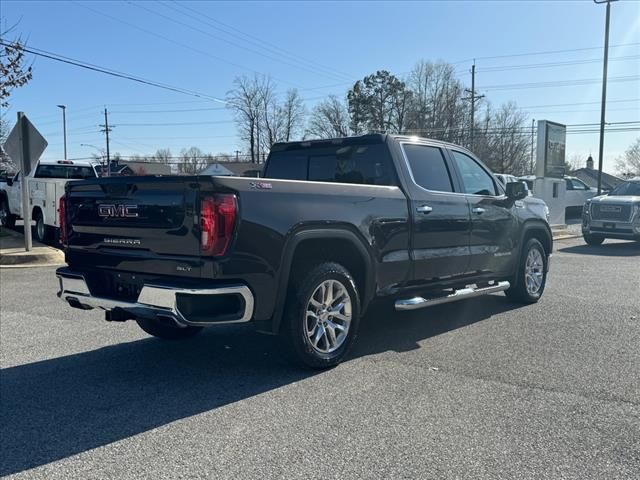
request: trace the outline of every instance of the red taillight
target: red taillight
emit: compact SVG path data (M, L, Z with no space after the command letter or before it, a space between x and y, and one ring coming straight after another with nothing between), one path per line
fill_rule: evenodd
M58 208L59 219L60 242L63 246L66 245L68 236L67 234L66 209L66 195L63 195L59 201L59 210Z
M200 216L201 238L201 251L203 255L219 256L225 254L231 242L234 230L237 210L237 205L236 196L232 194L221 194L210 197L206 197L201 200Z

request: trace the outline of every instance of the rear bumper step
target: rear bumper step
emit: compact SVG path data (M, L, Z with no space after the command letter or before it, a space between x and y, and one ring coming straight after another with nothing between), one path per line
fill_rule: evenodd
M211 325L241 323L250 321L253 315L254 305L254 298L249 288L244 285L234 285L203 289L190 289L159 285L144 285L136 301L132 302L94 296L90 291L83 275L59 271L57 274L60 284L59 298L73 307L83 309L102 309L108 313L107 317L121 318L125 317L124 312L134 317L167 318L173 320L178 326L204 326ZM208 300L219 300L224 298L239 298L235 305L239 307L233 312L216 317L216 311L210 312L212 318L207 318L201 314L193 315L184 312L197 310L198 306L205 305Z
M419 309L442 304L454 302L460 300L476 297L492 293L500 292L508 289L510 285L509 281L501 281L494 285L482 288L465 288L458 290L451 294L446 296L427 299L418 296L408 299L397 300L395 303L395 309L399 311L406 311Z

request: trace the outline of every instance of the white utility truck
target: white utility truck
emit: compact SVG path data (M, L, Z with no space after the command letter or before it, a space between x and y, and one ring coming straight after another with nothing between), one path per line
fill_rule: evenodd
M59 227L58 209L60 197L64 194L67 181L95 178L99 177L98 163L62 160L58 161L40 161L33 170L33 174L28 176L29 194L29 203L31 210L32 219L35 223L35 237L37 241L44 243L53 243L56 239L55 233ZM12 228L15 224L16 220L22 217L22 193L23 175L19 172L0 184L0 222L3 227Z

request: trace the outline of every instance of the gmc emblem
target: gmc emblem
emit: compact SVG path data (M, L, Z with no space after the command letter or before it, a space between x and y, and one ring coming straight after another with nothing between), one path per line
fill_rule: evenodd
M138 207L137 205L126 205L122 204L118 205L112 204L103 204L98 206L98 216L106 218L135 218L139 216L137 211Z

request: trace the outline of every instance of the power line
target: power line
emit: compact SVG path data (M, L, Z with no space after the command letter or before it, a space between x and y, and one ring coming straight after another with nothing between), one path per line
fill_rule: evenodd
M482 87L483 90L515 90L533 88L561 87L564 86L582 86L601 82L601 78L590 78L586 79L562 80L557 81L535 82L511 84L494 85L490 85ZM609 82L623 82L636 81L640 79L640 75L628 75L628 76L609 77Z
M171 2L184 10L189 10L197 15L195 18L211 27L249 43L251 43L257 46L266 45L261 47L276 53L280 52L284 55L311 65L316 66L328 71L336 73L347 78L351 78L352 76L339 71L331 67L315 62L310 61L300 56L291 53L265 40L249 34L216 19L183 3L171 0ZM237 35L203 20L199 17L203 17L213 22L226 28L239 33L241 35ZM241 36L246 37L244 40Z
M204 98L215 102L226 103L225 101L215 97L182 88L160 83L131 75L132 74L125 73L77 60L54 53L32 47L23 46L22 48L25 52L56 61L72 65L89 70L128 80L139 83L167 90L200 98ZM0 45L11 47L15 47L15 43L8 43L0 39Z
M137 7L173 22L186 27L220 41L222 41L233 46L281 63L297 68L305 70L311 73L323 75L330 78L343 78L346 76L339 73L339 76L333 73L329 74L316 67L308 67L298 62L294 64L286 60L249 48L213 34L210 32L201 29L191 24L186 23L179 20L133 2L127 1L131 5ZM201 19L190 14L179 10L169 5L163 5L192 19L202 22L216 29L216 27Z
M130 27L156 37L184 48L235 67L255 73L261 73L251 68L244 66L214 55L209 52L195 48L191 45L179 42L171 38L139 26L95 9L85 4L74 1L74 3L97 14L126 25ZM274 77L273 78L285 84L292 85L292 84L285 80Z
M207 121L185 122L180 122L176 123L172 122L150 123L119 123L119 126L137 127L141 127L172 126L182 126L203 125L224 124L235 123L235 120L221 120L219 121Z
M519 107L520 109L543 108L560 107L569 106L588 105L599 104L602 102L599 101L595 102L582 102L566 103L556 104L536 105L532 105ZM640 98L633 99L627 99L611 100L607 100L607 103L622 103L639 102Z
M583 64L600 63L602 59L587 59L585 60L576 60L560 62L552 62L533 64L510 65L489 67L481 68L476 71L480 72L492 72L516 70L544 68L551 67L557 67L579 65ZM629 60L640 59L640 55L629 55L627 56L622 56L608 59L611 61L625 61Z
M584 51L603 50L602 45L597 47L589 47L569 49L555 50L542 51L521 53L501 55L479 57L475 57L476 60L485 60L503 58L510 58L528 56L546 55ZM609 48L632 46L640 45L640 42L636 42L632 43L626 43L613 45L609 45ZM465 63L474 59L467 59L455 63Z

